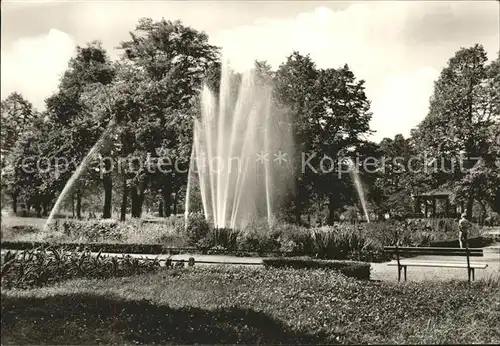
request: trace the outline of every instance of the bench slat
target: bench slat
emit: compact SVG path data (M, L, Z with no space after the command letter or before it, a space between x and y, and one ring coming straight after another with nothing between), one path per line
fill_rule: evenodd
M438 267L459 268L467 268L467 263L463 263L439 262L428 262L404 261L400 261L400 264L404 266L409 266L432 267ZM488 267L488 264L484 263L471 263L469 268L480 269L484 269ZM391 262L387 264L390 266L398 266L397 262Z
M390 246L386 246L385 245L384 250L389 251L397 251L395 250L402 251L430 251L451 252L462 252L466 253L467 249L463 248L456 248L434 247L400 247ZM468 248L469 253L482 253L484 249L478 248Z
M410 255L421 255L444 256L455 256L466 257L467 255L466 253L460 252L453 252L441 253L437 252L421 251L422 252L414 251L402 251L398 253L401 255L399 256ZM469 257L483 257L483 253L471 253L470 252Z
M451 256L460 256L479 257L483 256L483 249L474 249L452 248L444 248L422 247L397 247L389 246L383 249L388 253L396 253L402 255L428 255Z

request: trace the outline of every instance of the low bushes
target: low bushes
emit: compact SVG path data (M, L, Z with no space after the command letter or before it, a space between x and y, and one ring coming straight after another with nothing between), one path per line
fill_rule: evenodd
M356 224L338 223L333 225L319 228L307 228L280 222L273 222L269 224L267 219L255 219L241 230L223 229L213 229L202 214L190 214L187 226L183 218L171 217L160 223L150 223L137 220L122 222L90 220L86 221L66 220L57 220L45 231L2 229L2 243L15 241L43 243L75 243L80 244L97 243L91 247L95 252L102 248L107 252L153 253L151 254L165 253L166 249L178 247L191 247L203 252L221 253L222 252L267 255L285 254L292 255L311 255L320 259L351 260L373 262L380 262L390 259L384 252L382 247L394 245L398 242L400 246L456 246L457 234L451 219L392 221ZM468 238L478 238L481 234L481 229L475 225ZM3 243L2 248L7 248Z
M1 288L26 288L45 285L69 279L81 277L86 278L104 278L125 276L153 272L159 267L159 261L145 261L125 255L121 258L104 256L99 253L94 257L88 250L81 252L69 252L61 248L53 247L49 249L26 250L20 253L4 252L1 257Z
M175 253L175 251L161 244L135 244L113 243L60 243L38 242L16 242L2 241L2 248L12 250L23 250L42 249L46 249L56 245L64 248L70 251L79 250L84 248L92 252L98 252L100 251L110 253L150 254L158 254Z
M266 267L281 268L308 269L332 269L338 271L347 276L359 279L370 279L370 264L366 263L351 261L339 261L321 260L304 257L299 258L267 258L263 259L263 262Z
M496 241L491 237L485 237L479 236L481 237L468 238L468 247L473 248L481 248L492 244ZM460 247L459 241L457 240L445 240L441 241L431 242L429 245L432 247Z
M184 233L187 238L188 245L195 245L203 239L210 233L211 227L209 223L206 219L203 214L199 213L193 213L188 216L187 225L181 226L177 229L178 233Z

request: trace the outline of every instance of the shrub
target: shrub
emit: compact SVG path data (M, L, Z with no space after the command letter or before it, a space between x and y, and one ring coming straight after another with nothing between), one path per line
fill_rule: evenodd
M70 252L61 247L51 247L47 249L26 250L19 253L4 252L1 257L1 288L26 288L45 285L72 278L80 277L89 278L107 278L117 276L125 276L151 272L160 266L158 261L143 260L129 256L115 257L102 256L100 251L96 256L92 255L89 250L79 251L77 250Z
M260 254L279 251L280 246L279 241L279 234L270 227L268 220L264 218L252 220L244 229L239 232L237 239L238 249L242 251L250 251L257 252Z
M191 213L188 217L187 222L187 226L184 228L177 224L177 232L181 234L183 233L186 235L187 239L189 245L195 245L201 240L207 236L210 231L211 227L209 223L206 219L204 215L200 213Z
M500 226L500 214L496 213L497 212L490 211L487 215L484 220L484 224L491 227L494 226Z
M368 237L368 233L364 230L362 225L354 226L346 224L339 224L332 226L328 226L294 233L294 242L296 245L296 251L298 252L315 254L318 258L342 260L346 259L370 261L379 261L383 259L383 248L380 243Z
M67 238L78 239L82 241L95 242L106 240L119 241L123 239L123 233L118 224L115 220L89 220L83 221L66 219L68 220L54 220L54 222L49 225L47 232L44 232L48 240L57 241L57 239L61 234Z
M266 267L281 268L308 269L332 269L338 271L347 276L359 279L370 279L370 264L352 261L341 261L321 260L304 257L297 257L295 258L269 258L263 259L263 262Z
M197 247L202 248L212 248L212 249L232 251L237 250L238 240L239 231L227 228L212 228L204 238L197 242Z

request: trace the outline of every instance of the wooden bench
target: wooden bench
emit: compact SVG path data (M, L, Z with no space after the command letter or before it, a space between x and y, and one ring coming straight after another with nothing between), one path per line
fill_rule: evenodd
M401 281L401 271L404 271L404 279L406 282L407 276L407 267L415 266L416 267L433 267L456 268L466 268L467 270L469 282L475 279L475 269L485 269L488 265L484 263L471 263L470 257L483 257L483 249L459 248L425 247L411 247L385 246L384 251L396 255L396 261L390 262L388 266L398 266L398 281ZM453 262L449 262L428 260L421 260L403 259L400 257L409 256L420 256L423 255L446 256L455 256L466 257L466 261L462 263L457 261Z

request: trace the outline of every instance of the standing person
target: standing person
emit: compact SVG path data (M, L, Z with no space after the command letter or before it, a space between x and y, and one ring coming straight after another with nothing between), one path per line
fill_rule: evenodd
M468 232L471 226L470 222L468 221L466 217L466 213L463 213L460 220L459 221L458 225L459 231L459 238L460 248L463 248L465 244L466 246L467 244L467 240Z

